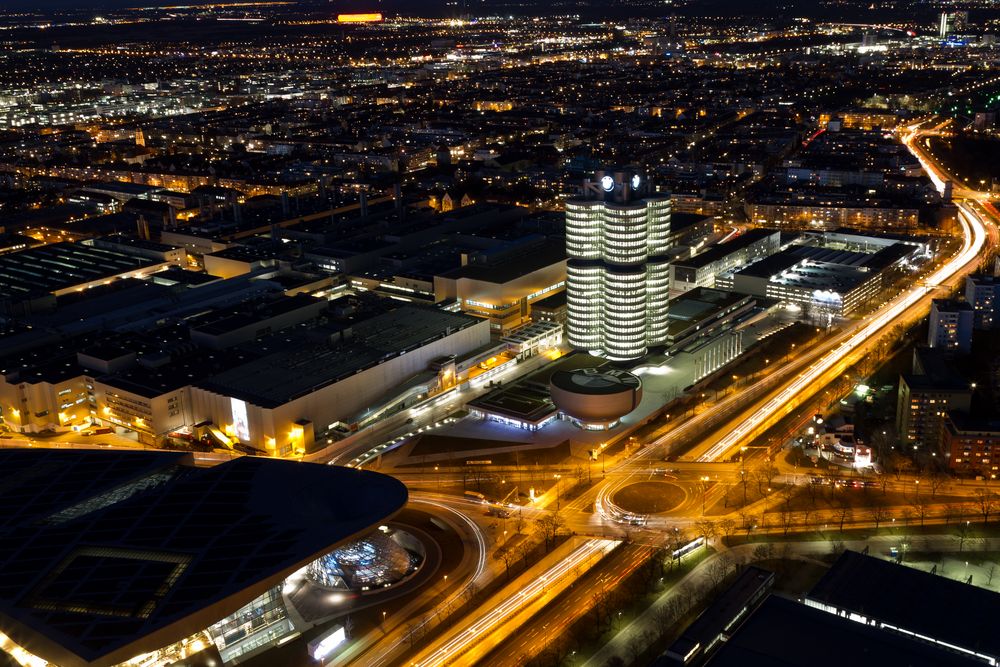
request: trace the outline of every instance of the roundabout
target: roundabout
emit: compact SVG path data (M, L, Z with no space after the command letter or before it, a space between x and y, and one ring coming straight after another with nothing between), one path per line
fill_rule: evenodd
M614 492L611 498L611 502L620 509L633 514L640 515L658 514L668 512L675 509L682 504L687 495L683 488L673 483L661 481L643 481L626 485Z

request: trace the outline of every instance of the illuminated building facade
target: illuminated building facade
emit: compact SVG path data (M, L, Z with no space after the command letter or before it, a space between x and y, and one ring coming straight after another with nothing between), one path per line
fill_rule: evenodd
M968 27L968 11L941 12L939 19L939 38L946 39L955 35L961 35Z
M974 308L974 328L988 330L1000 325L1000 280L996 276L986 275L974 275L966 278L965 295L965 301Z
M667 331L667 304L669 293L669 262L667 255L670 231L671 208L669 197L652 197L647 183L640 174L626 171L597 172L594 180L584 182L583 197L566 202L568 337L572 347L614 360L627 361L642 358L651 347L665 344Z
M929 319L928 336L927 342L929 347L968 353L971 349L975 311L973 306L966 302L943 299L934 299L932 303Z

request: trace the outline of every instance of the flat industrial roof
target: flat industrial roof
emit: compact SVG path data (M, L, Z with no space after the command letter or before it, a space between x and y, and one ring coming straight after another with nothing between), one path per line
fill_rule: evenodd
M772 282L796 287L820 289L836 289L842 293L848 292L878 273L914 252L915 247L897 242L874 253L865 253L807 245L794 245L737 271L737 275L761 278L768 278Z
M833 566L808 594L807 599L849 610L923 636L996 657L1000 656L1000 639L995 630L995 620L1000 610L1000 594L930 573L852 551L845 551Z
M780 234L778 230L768 229L752 229L726 243L714 245L703 252L685 260L678 260L673 263L680 266L695 268L701 268L720 260L735 252L742 250L773 235Z
M861 624L787 599L770 596L716 652L709 663L713 667L844 667L881 667L904 665L908 667L982 667L984 663L921 641Z
M467 278L471 280L500 284L514 280L528 273L562 262L566 260L565 242L560 239L548 239L536 246L525 248L525 252L504 258L492 264L468 264L447 272L442 276L451 279ZM505 246L495 251L511 250L513 246Z
M668 317L673 320L681 320L687 322L699 322L722 310L751 298L747 295L706 287L698 287L669 300Z
M54 292L150 267L161 262L77 243L63 242L31 248L0 256L0 298L19 299Z
M512 385L501 387L485 395L468 402L468 407L506 416L523 421L537 423L556 412L556 408L545 388L536 386L532 383L516 383Z
M30 652L67 667L98 661L115 663L182 639L225 617L299 568L394 515L407 502L407 488L391 477L354 469L244 456L210 468L195 468L186 453L17 449L0 451L0 501L7 510L0 517L0 630Z
M333 343L315 342L316 336L307 331L293 331L282 333L249 345L248 349L261 353L261 357L218 374L197 385L207 390L247 401L262 407L276 407L307 393L335 382L442 337L486 321L469 316L426 307L404 306L352 325L350 339Z

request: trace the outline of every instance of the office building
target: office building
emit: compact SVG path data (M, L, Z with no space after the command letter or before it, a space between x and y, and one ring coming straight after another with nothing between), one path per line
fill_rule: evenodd
M568 339L574 348L619 361L640 359L652 347L665 344L667 328L667 302L669 294L669 262L666 256L670 231L670 199L652 195L644 176L630 171L598 172L594 181L585 181L582 197L566 202L566 220Z
M965 301L972 306L974 313L974 329L987 330L1000 325L1000 278L990 275L979 274L966 277L965 287Z
M935 299L932 303L929 320L928 338L927 343L929 347L968 353L971 348L974 317L974 308L969 303L943 299Z
M688 259L672 261L670 269L670 288L672 294L679 294L699 287L712 288L718 275L749 264L780 251L781 235L779 231L764 229L752 229L726 243L718 244Z
M493 333L505 335L528 321L533 304L563 291L566 283L566 256L563 241L549 240L540 235L529 235L504 243L496 243L478 252L462 253L462 266L433 276L433 293L435 302L455 299L464 313L489 320Z
M962 35L969 28L968 11L941 12L939 19L939 38L946 39L958 35Z
M890 286L912 266L920 252L917 246L901 243L893 243L882 247L876 252L864 252L837 246L796 244L754 263L717 278L716 284L718 288L799 305L807 316L817 323L828 325L835 319L850 316L873 300L884 289Z
M401 483L384 475L347 468L242 457L210 468L196 467L191 453L17 449L0 451L0 499L8 510L0 535L0 634L0 653L10 664L103 667L126 664L153 667L181 664L235 664L311 628L301 614L290 611L301 574L325 589L349 588L356 579L340 581L331 576L351 560L360 538L385 557L377 569L390 575L408 567L397 548L378 548L382 538L368 537L406 505L407 491Z

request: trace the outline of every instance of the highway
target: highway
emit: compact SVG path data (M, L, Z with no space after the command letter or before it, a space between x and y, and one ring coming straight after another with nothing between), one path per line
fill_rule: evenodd
M475 647L475 653L481 657L504 637L514 632L548 601L555 597L584 572L619 544L618 540L596 539L568 542L572 548L569 554L550 565L544 560L539 565L548 566L543 569L537 566L522 575L509 590L505 589L493 597L466 620L437 640L428 648L411 658L411 663L420 667L437 667L461 659L464 664L471 664L477 658L464 655ZM529 607L536 607L532 614L521 614ZM494 636L494 644L488 641Z
M544 618L519 632L510 636L485 658L478 663L492 667L519 667L552 643L564 638L574 623L592 610L599 598L612 592L647 560L654 551L650 546L639 544L629 544L612 554L596 567L584 586L578 586L567 593L554 608L544 613Z
M987 224L971 205L963 202L958 207L964 234L963 246L959 253L935 271L921 284L913 287L899 295L872 317L861 322L859 328L773 396L763 405L741 419L741 423L727 433L697 458L701 461L720 460L780 420L799 404L836 378L866 352L876 342L880 333L893 325L917 315L921 317L938 286L950 283L958 276L962 277L978 268L980 255L987 241Z
M717 402L710 409L668 426L668 431L609 466L604 481L563 506L562 515L568 529L581 534L613 537L622 533L624 512L610 501L616 491L631 482L650 478L654 466L672 469L660 477L685 489L685 498L670 516L653 517L646 526L627 527L635 540L649 544L663 543L666 529L699 521L705 501L718 499L725 485L716 482L736 479L736 466L724 462L832 383L878 345L883 335L899 325L909 326L925 316L932 298L943 287L950 287L978 268L984 248L997 243L997 232L982 204L986 195L961 187L954 188L962 237L959 251L935 266L920 280L863 318L849 322L826 340L777 365L763 379ZM529 631L520 634L519 629L559 592L583 574L580 565L609 552L619 540L602 537L573 538L573 547L555 563L543 560L410 659L416 665L472 664L492 654L502 665L540 652L588 609L581 592L573 591L556 609L545 609L545 624L534 623ZM896 507L877 517L859 509L850 518L833 509L799 514L785 526L760 526L757 532L814 529L817 521L826 521L833 526L872 527L878 522L918 523L905 507ZM949 179L922 149L920 125L904 128L900 139L917 156L940 191ZM404 639L401 631L364 656L363 664L382 665L401 655ZM660 462L675 442L701 436L703 440L686 461L675 465ZM641 547L630 548L615 572L600 571L598 581L604 586L638 567ZM952 509L940 502L930 502L920 523L946 522ZM526 514L530 519L543 514L552 494L544 494ZM408 481L430 486L426 474L411 469L400 475ZM744 509L762 515L771 500L764 500ZM456 512L475 513L479 509L450 503ZM476 549L482 558L488 547L481 543ZM425 494L425 500L441 501L436 494ZM597 512L586 512L592 501ZM499 644L503 652L490 653ZM699 483L707 476L711 483Z

